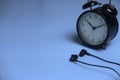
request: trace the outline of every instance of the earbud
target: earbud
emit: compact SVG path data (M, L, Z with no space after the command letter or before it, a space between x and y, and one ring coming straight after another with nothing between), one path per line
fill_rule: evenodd
M92 55L86 51L88 50L82 49L79 54L80 57L83 57L85 55Z
M113 64L120 66L120 63L112 62L114 61L109 61L95 55L88 53L87 50L83 49L82 49L79 54L80 57L82 57L86 55L93 57L105 62Z
M72 54L69 60L71 62L76 62L86 65L96 67L104 68L109 69L113 71L120 77L120 75L116 70L112 68L107 66L103 66L99 65L91 64L84 62L78 60L78 55L74 54ZM82 49L80 52L79 56L82 57L85 55L88 55L94 57L103 61L109 63L113 64L118 65L120 66L120 64L118 63L117 63L103 59L94 55L91 54L86 51L88 50Z
M78 57L78 55L72 54L70 58L70 61L73 62L77 61Z

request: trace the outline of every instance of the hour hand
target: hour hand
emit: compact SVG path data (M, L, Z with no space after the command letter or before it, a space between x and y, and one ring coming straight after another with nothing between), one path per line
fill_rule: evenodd
M94 26L86 19L85 20L93 29Z

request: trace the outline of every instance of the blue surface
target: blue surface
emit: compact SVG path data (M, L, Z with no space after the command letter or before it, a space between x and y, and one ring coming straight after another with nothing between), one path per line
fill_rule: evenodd
M97 68L86 66L82 64L76 64L69 62L70 55L73 54L78 54L81 49L86 49L91 53L103 58L120 63L120 48L119 50L120 42L120 31L114 40L110 41L108 46L107 46L106 50L98 50L100 51L90 49L83 46L79 44L77 40L76 25L76 21L79 15L83 12L82 8L82 4L86 2L86 0L0 0L0 65L0 80L120 80L120 79L113 71L105 69ZM120 73L120 67L102 62L96 59L86 56L83 58L79 59L79 60L95 64L110 66L114 68ZM114 0L113 4L117 7L117 8L120 13L120 0ZM98 0L98 1L106 3L109 1L107 0ZM120 14L118 14L118 18L120 21Z

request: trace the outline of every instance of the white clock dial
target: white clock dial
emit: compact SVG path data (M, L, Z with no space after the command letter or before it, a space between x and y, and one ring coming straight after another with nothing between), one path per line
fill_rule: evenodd
M81 16L79 21L78 22L78 31L82 39L87 43L91 45L99 45L103 43L106 39L108 34L108 28L106 23L103 17L96 13L92 12L88 12L86 13Z

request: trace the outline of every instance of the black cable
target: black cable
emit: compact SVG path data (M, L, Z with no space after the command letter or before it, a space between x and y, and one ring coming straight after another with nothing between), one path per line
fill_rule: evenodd
M82 49L79 55L81 57L85 56L86 55L91 56L105 62L113 64L120 66L120 63L112 62L114 61L109 61L99 57L94 55L87 52L87 50L83 49Z
M120 77L120 74L114 69L110 67L98 65L91 64L84 62L76 60L76 62L77 62L90 66L99 67L109 69L113 71Z
M91 54L90 56L94 57L105 62L113 64L120 66L120 64L115 62L109 61L99 57Z

